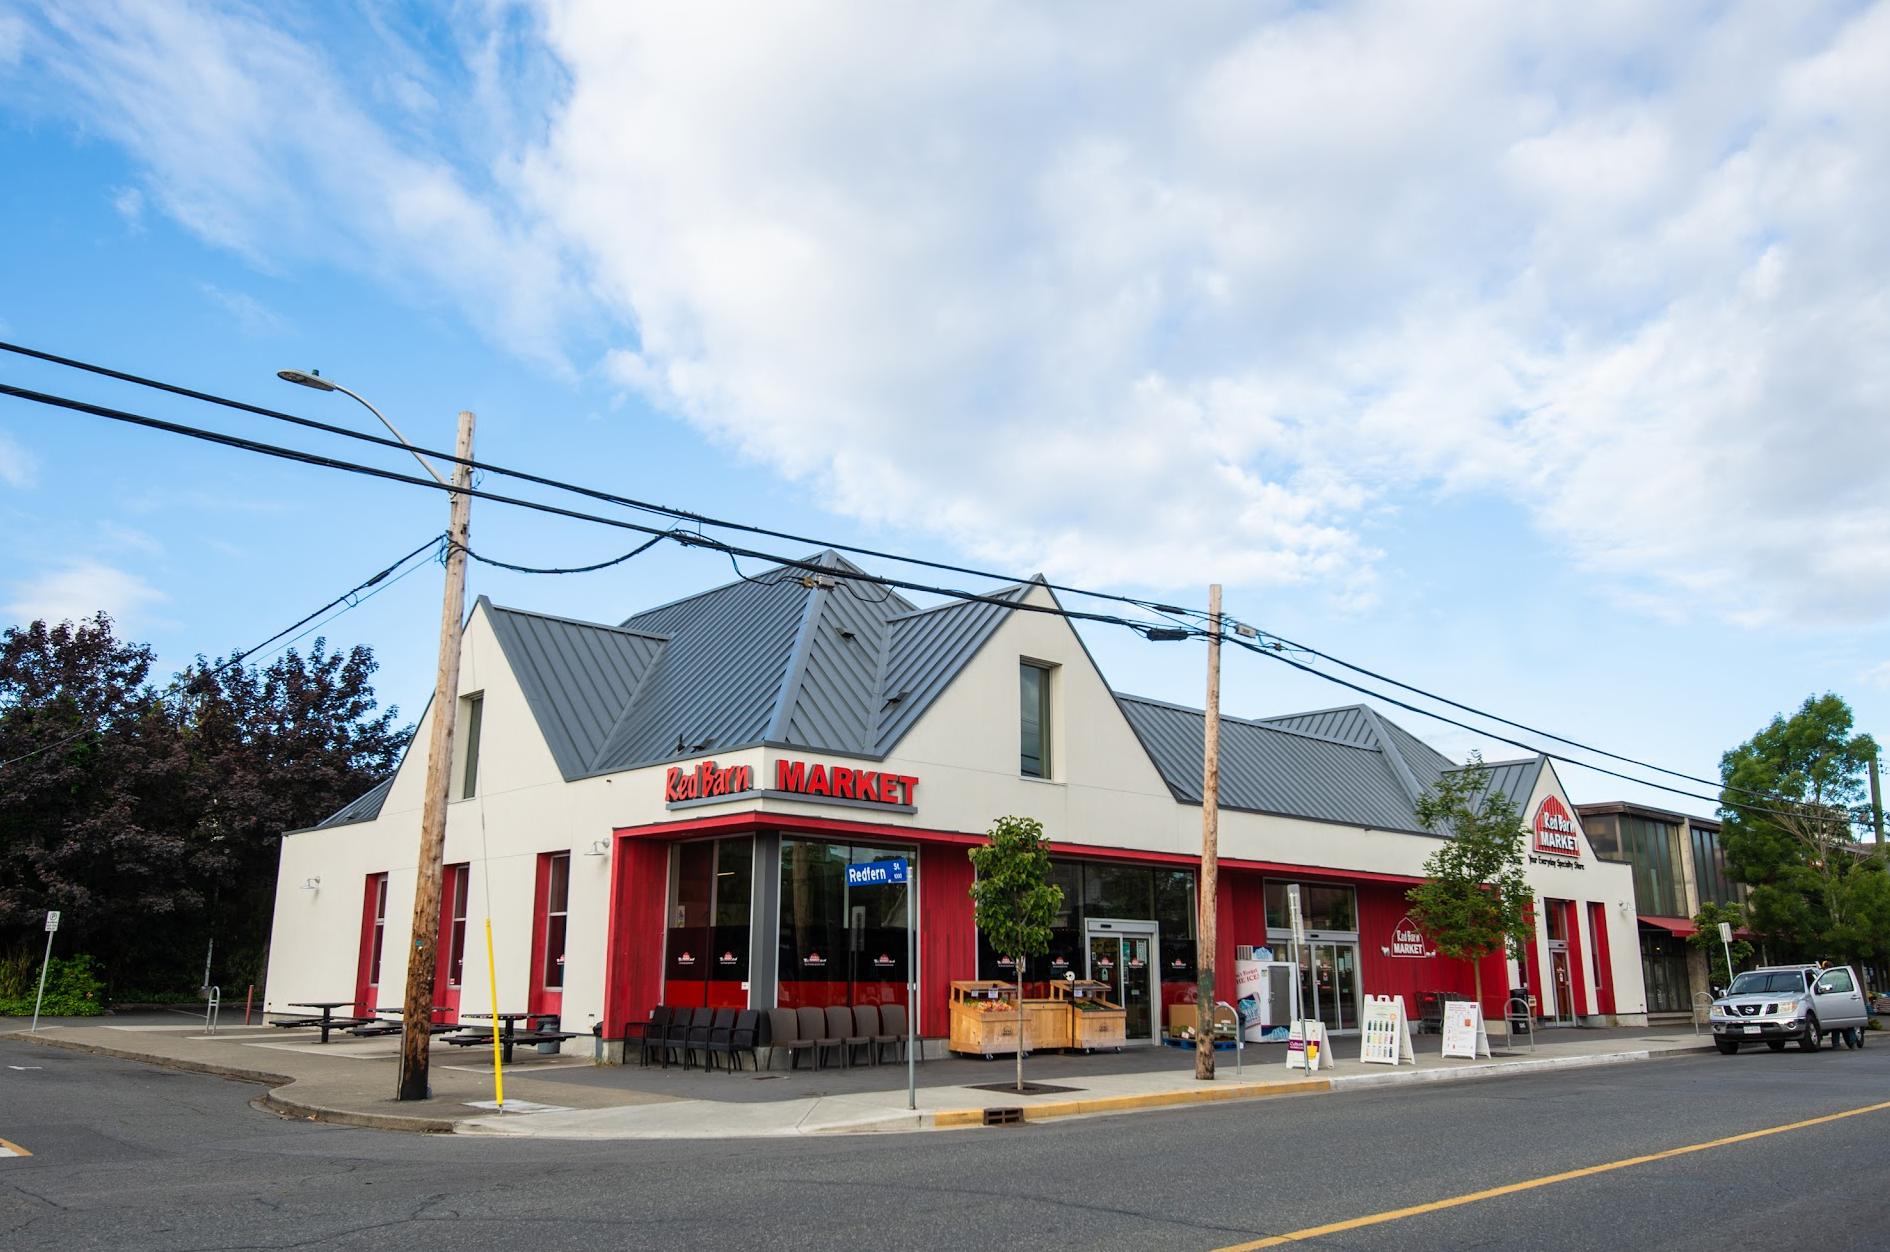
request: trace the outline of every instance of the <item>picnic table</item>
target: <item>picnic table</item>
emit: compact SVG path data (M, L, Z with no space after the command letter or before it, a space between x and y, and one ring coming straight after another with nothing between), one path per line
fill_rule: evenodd
M334 1010L352 1006L353 1000L324 1002L290 1002L287 1007L315 1010L320 1015L314 1017L304 1016L271 1022L275 1027L288 1028L317 1027L320 1031L320 1043L327 1044L332 1029L361 1026L375 1019L352 1016L334 1017Z
M375 1007L376 1019L367 1020L350 1028L349 1033L359 1037L376 1037L404 1033L405 1006L387 1007ZM445 1011L446 1006L433 1006L427 1027L430 1035L439 1034L458 1029L457 1026L431 1021L431 1015Z
M514 1046L518 1043L540 1044L558 1042L578 1036L573 1032L565 1032L555 1028L560 1015L552 1013L500 1013L464 1012L458 1015L463 1019L478 1019L494 1021L500 1042L502 1063L511 1064ZM493 1030L489 1028L479 1032L446 1038L445 1042L454 1046L490 1045ZM521 1032L516 1029L519 1021L528 1022L527 1030Z

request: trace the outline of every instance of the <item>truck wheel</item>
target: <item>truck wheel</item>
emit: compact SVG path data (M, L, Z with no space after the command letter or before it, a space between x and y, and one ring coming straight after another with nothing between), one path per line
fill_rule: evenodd
M1735 1055L1738 1051L1740 1045L1738 1041L1725 1039L1715 1039L1715 1044L1719 1052L1724 1055Z
M1867 1028L1863 1027L1853 1028L1852 1036L1853 1047L1860 1050L1864 1047L1868 1032Z
M1812 1017L1807 1020L1804 1033L1800 1040L1800 1049L1806 1052L1816 1052L1820 1050L1823 1040L1823 1031L1816 1018Z
M1771 1040L1765 1042L1768 1049L1774 1052L1783 1052L1786 1046L1785 1041L1779 1040Z

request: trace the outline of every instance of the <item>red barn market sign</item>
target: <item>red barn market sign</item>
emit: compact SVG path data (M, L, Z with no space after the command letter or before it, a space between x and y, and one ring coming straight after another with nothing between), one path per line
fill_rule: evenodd
M747 765L719 766L712 759L688 768L671 766L666 773L664 799L668 803L730 798L751 794L819 798L893 807L912 808L919 777L891 772L792 760L776 761L772 790L757 791L754 768Z
M1578 829L1572 816L1558 797L1550 796L1545 798L1536 812L1532 825L1534 851L1545 855L1580 858L1580 847Z
M1404 958L1422 958L1436 954L1427 950L1424 936L1408 914L1399 919L1393 929L1390 956Z

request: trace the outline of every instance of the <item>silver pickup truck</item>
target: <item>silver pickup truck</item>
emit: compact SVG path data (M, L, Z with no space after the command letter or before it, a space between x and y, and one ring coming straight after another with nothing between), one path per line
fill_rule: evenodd
M1827 1038L1842 1039L1853 1047L1862 1047L1868 1020L1868 1006L1855 971L1847 966L1790 965L1764 967L1738 974L1728 991L1711 1005L1710 1019L1716 1047L1722 1054L1735 1054L1743 1043L1762 1043L1775 1052L1795 1040L1804 1051L1818 1051Z

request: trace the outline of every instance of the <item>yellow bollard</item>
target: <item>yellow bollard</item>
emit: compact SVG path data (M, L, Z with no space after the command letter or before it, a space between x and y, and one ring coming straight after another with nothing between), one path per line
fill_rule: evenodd
M492 1035L495 1099L499 1113L503 1113L503 1087L499 1012L496 983L496 968L492 935L491 919L488 915L484 922L488 960L489 983L493 1016L492 1021Z

